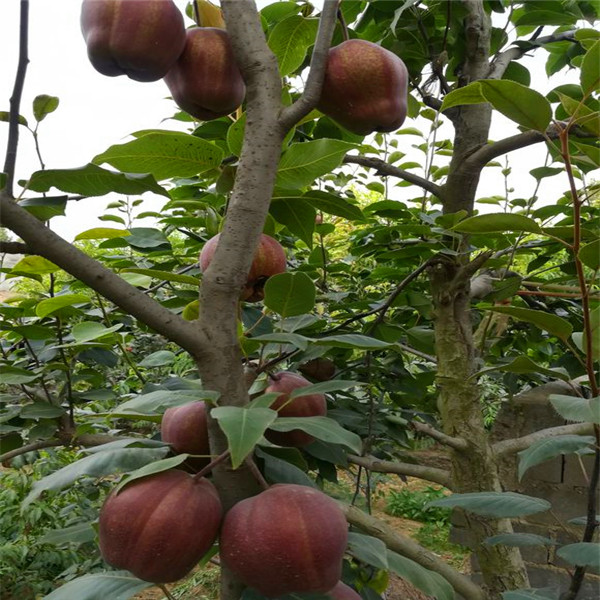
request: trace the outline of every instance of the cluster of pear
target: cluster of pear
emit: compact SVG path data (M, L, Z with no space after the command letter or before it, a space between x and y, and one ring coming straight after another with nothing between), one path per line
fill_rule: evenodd
M158 583L173 582L187 575L218 539L221 562L245 584L270 598L296 593L325 593L335 600L359 600L360 596L340 580L343 557L347 543L347 525L343 513L334 500L317 489L293 484L276 484L259 494L237 503L225 514L215 486L207 479L178 470L169 470L136 480L108 496L100 513L99 526L100 549L105 560L115 567L128 570L141 579ZM199 470L208 464L207 407L202 401L166 409L161 425L161 436L178 453L200 454L193 466ZM284 416L325 415L326 405L324 395L314 394L289 399L293 390L310 385L309 381L294 373L285 371L273 375L265 392L280 392L273 405ZM288 432L267 431L265 437L278 445L298 447L307 445L314 439L299 429Z
M179 107L199 120L211 120L232 113L242 104L245 94L245 85L234 56L228 33L219 27L194 27L186 30L182 14L172 0L82 0L81 26L91 63L100 73L110 76L124 75L141 82L164 80ZM345 128L359 135L393 131L401 125L406 117L408 72L402 60L391 52L369 41L350 38L329 51L323 88L317 108Z

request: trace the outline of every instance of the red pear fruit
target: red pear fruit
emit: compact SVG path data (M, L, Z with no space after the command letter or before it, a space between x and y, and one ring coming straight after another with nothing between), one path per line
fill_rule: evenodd
M296 389L312 385L308 380L298 374L282 371L271 376L271 382L264 393L279 392L280 395L271 406L272 410L277 410L280 417L297 417L326 416L327 408L325 396L320 394L312 394L298 397L290 400L290 393ZM298 429L285 432L266 430L265 435L266 439L275 444L282 446L303 447L314 441L314 437Z
M101 73L108 76L126 75L133 80L144 82L156 81L162 78L175 63L184 48L186 37L183 17L173 0L83 0L81 12L81 28L86 43L89 58L94 68Z
M217 536L222 517L222 506L216 490L212 483L205 479L195 480L191 475L179 470L169 470L134 481L118 492L109 494L102 507L99 519L99 540L101 553L106 562L119 569L126 569L142 580L158 583L175 582L187 575L213 544Z
M245 94L245 85L235 59L227 32L219 28L203 27L188 30L186 43L182 54L164 78L174 100L181 109L200 120L206 121L227 115L235 111L242 104Z
M373 132L391 132L400 127L404 121L407 113L408 71L403 61L393 53L369 41L354 39L346 41L330 50L320 99L317 108L332 119L353 133L360 135L366 135Z
M332 589L328 591L326 595L331 597L334 600L362 600L361 596L352 588L341 581L339 581Z
M323 593L332 589L340 579L343 557L347 542L347 527L344 515L333 499L313 488L291 484L276 484L260 494L239 502L226 514L220 536L220 553L223 563L248 586L271 598L293 593Z
M198 471L210 462L210 451L206 407L205 402L199 401L167 409L164 414L161 423L161 437L163 441L171 445L176 453L187 453L195 455L203 455L207 458L201 457L190 458L185 462Z
M286 268L286 255L282 246L274 238L262 233L244 288L241 295L242 299L252 303L264 299L264 283L270 276L285 272ZM205 273L214 255L221 234L217 234L206 243L200 254L200 270Z

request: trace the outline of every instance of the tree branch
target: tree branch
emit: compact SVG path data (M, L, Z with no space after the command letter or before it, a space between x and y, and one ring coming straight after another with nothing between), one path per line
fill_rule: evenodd
M531 40L523 43L519 46L512 47L501 53L495 58L490 66L489 72L487 78L490 79L500 79L504 74L510 62L521 58L530 50L536 49L545 44L560 41L569 41L576 42L575 36L575 30L571 30Z
M111 301L125 311L186 350L196 358L203 354L205 346L195 327L177 315L171 312L95 260L91 258L64 240L41 222L13 201L9 195L0 191L0 224L8 228L25 241L30 251L48 259Z
M329 51L337 18L339 0L325 0L324 2L315 43L311 59L309 75L302 95L292 105L282 109L279 121L283 128L289 129L305 116L315 107L319 100L326 69Z
M414 184L429 192L441 200L443 200L443 192L442 188L434 183L414 174L393 166L378 158L352 155L346 155L343 162L347 164L357 164L369 168L375 169L377 175L384 176L391 176L399 178Z
M402 462L390 461L381 460L373 456L365 456L347 455L348 461L371 471L383 473L391 473L419 478L436 483L451 489L451 482L450 475L447 471L438 468Z
M414 561L423 567L439 574L466 600L485 600L484 591L477 585L471 581L469 577L460 573L442 560L434 553L424 548L409 538L399 534L386 523L372 516L365 513L356 507L338 501L338 505L344 513L348 522L366 533L383 541L390 550Z
M6 183L4 188L9 195L12 195L13 190L19 133L19 125L18 120L21 100L27 68L29 62L28 51L29 9L29 0L21 0L20 9L19 58L13 91L10 101L9 124L9 131L5 161L3 170L6 174Z
M412 421L410 424L412 428L418 432L428 436L444 445L448 446L459 451L465 451L468 447L468 442L461 438L453 437L443 433L431 426L420 422Z
M27 245L23 243L19 242L7 241L0 241L0 254L31 254Z
M504 440L493 444L492 449L495 455L499 457L509 454L513 454L529 448L533 443L543 439L565 435L593 435L594 428L592 423L579 423L575 424L560 426L544 429L522 437Z

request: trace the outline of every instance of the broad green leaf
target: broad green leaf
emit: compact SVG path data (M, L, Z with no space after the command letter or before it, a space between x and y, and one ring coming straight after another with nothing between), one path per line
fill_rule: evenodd
M561 339L566 339L572 334L572 325L566 320L554 314L537 310L512 306L497 306L487 308L487 310L507 314L516 319L531 323L553 335Z
M45 94L36 96L33 101L33 114L36 121L41 122L45 117L47 115L55 111L59 105L59 98L57 97L46 95Z
M583 59L580 75L580 81L583 92L587 95L600 89L600 41L596 41L586 53Z
M270 454L256 447L256 455L260 457L264 462L264 475L268 482L273 483L296 484L311 487L317 487L315 483L304 471L294 464Z
M177 282L195 286L195 287L199 286L200 282L198 278L188 275L153 269L126 268L119 272L122 273L135 273L148 276L154 279Z
M217 392L198 389L197 391L193 390L159 390L139 395L132 399L121 404L113 409L110 414L113 416L125 416L129 414L138 415L161 415L167 408L184 405L196 401L205 401L214 402L219 397Z
M240 157L243 143L246 119L246 113L243 113L229 128L227 134L227 144L230 152L236 156Z
M454 494L430 502L426 505L453 508L458 507L482 516L497 518L511 518L524 516L545 511L552 507L547 500L532 497L512 492L481 492L477 493Z
M342 428L337 422L330 418L321 416L315 416L313 417L279 417L270 427L271 430L286 432L298 429L303 431L316 438L331 443L343 445L349 448L355 453L360 454L362 447L362 443L359 437L355 434Z
M542 366L536 363L527 356L519 356L509 363L483 369L479 371L477 375L494 371L499 371L522 374L529 373L535 373L545 375L565 381L569 381L571 378L567 371L557 368L550 369Z
M325 213L341 217L350 220L364 220L364 216L360 208L335 194L317 190L310 190L302 195L302 199L309 203L316 209ZM277 199L277 193L273 199Z
M134 227L130 229L130 235L124 238L127 243L137 249L149 251L156 249L164 248L166 249L170 248L170 243L166 236L160 229L147 227Z
M32 373L31 371L11 366L3 366L0 370L0 383L7 385L19 385L31 382L39 378L41 374Z
M67 544L74 544L79 545L83 543L94 541L96 535L93 526L93 522L90 521L63 528L48 531L38 540L42 544L50 544L60 546Z
M561 104L567 114L579 125L590 132L600 136L600 120L598 117L598 112L592 110L581 101L574 99L567 95L560 92L555 92L560 99Z
M108 328L98 322L91 321L87 321L74 325L71 331L76 343L83 343L98 339L113 333L123 327L122 322L109 328Z
M528 533L505 533L486 538L484 543L492 546L500 544L513 547L542 546L547 546L556 545L555 541L549 538L534 534Z
M211 416L219 421L219 425L227 437L231 457L232 467L237 469L259 441L268 427L277 419L277 412L267 408L247 408L228 406L215 408L211 412Z
M72 306L76 304L88 303L90 301L89 297L82 294L65 294L63 295L45 299L39 302L36 307L36 315L41 318L43 318L64 307L68 306Z
M452 91L445 96L441 108L442 111L452 108L456 106L484 103L487 101L482 92L480 82L476 81L461 88Z
M15 264L12 269L12 273L21 274L21 273L39 275L45 275L57 272L61 269L53 263L40 256L32 255L24 257Z
M28 184L29 189L39 192L46 192L53 187L65 192L87 196L102 196L112 192L130 195L141 194L148 191L168 197L168 192L158 184L152 175L131 173L121 173L104 169L94 164L88 164L82 167L70 169L50 169L33 173Z
M66 412L61 407L52 405L46 402L34 402L29 404L25 404L22 408L20 414L21 418L30 419L47 419L56 418L63 415Z
M289 395L292 398L315 394L322 394L344 390L364 384L351 380L334 380L331 380L294 389Z
M271 203L269 210L273 217L280 223L286 226L289 231L300 238L310 248L312 248L313 242L313 234L315 226L316 211L309 203L302 200L294 199L296 200L279 200Z
M511 61L508 66L503 75L502 78L517 82L528 87L531 83L531 76L529 70L524 66L518 62L514 61Z
M548 2L543 4L547 7L555 6L558 10L535 10L527 11L519 17L515 23L516 26L565 25L575 24L577 18L572 14L560 8L565 6L560 3Z
M359 560L374 567L387 570L389 568L388 564L387 549L385 543L374 537L353 532L349 532L348 537L348 550L350 554Z
M39 220L46 221L57 216L65 216L67 200L67 196L46 196L39 198L27 198L19 201L19 205Z
M588 399L571 396L553 394L549 396L550 402L557 412L566 420L577 422L588 422L600 425L600 397Z
M92 228L78 234L74 239L74 241L83 240L110 239L128 236L131 232L127 229L107 228Z
M563 546L557 550L557 555L566 561L573 565L591 567L596 569L600 568L600 544L592 542L581 542Z
M277 186L287 189L297 189L310 185L319 177L330 172L340 165L346 153L356 147L354 144L334 139L320 139L318 140L292 144L283 155L280 162L276 182Z
M271 333L258 336L251 338L255 341L280 344L290 344L304 351L307 349L310 339L298 334L288 333Z
M558 588L554 587L549 588L527 589L521 589L502 592L502 596L503 600L558 600L559 592Z
M571 524L579 526L586 526L587 524L588 518L587 516L583 516L581 517L577 517L569 520L568 523ZM596 515L595 518L596 521L600 522L600 515Z
M313 45L318 27L318 19L307 19L299 15L294 15L276 24L268 38L268 45L278 59L280 75L284 77L292 73L301 66L306 56L308 48Z
M155 448L126 448L106 449L82 458L43 478L34 482L30 492L23 502L23 507L27 506L41 495L45 490L59 490L68 486L81 476L86 475L93 477L99 477L116 473L132 471L156 460L163 458L169 451L169 446Z
M454 590L447 580L437 573L427 569L415 562L394 552L388 550L387 555L389 568L400 577L408 581L427 596L435 598L438 600L454 600Z
M581 247L581 248L578 254L580 260L588 267L593 270L596 270L600 268L600 239L598 239Z
M293 273L283 273L270 277L267 281L264 288L265 294L264 303L267 307L285 318L302 314L309 312L314 308L316 296L316 291L314 283L307 274L300 272Z
M537 223L532 219L522 215L506 213L491 213L469 217L461 221L452 228L453 230L465 233L489 233L513 231L519 231L534 233L541 233L541 229Z
M274 402L281 394L278 392L270 392L268 393L262 394L251 401L248 406L250 408L269 408Z
M161 367L173 364L175 360L176 356L173 352L165 350L161 350L153 353L149 355L139 363L139 366L147 368Z
M182 464L190 455L186 453L181 453L173 457L161 459L150 463L130 473L123 478L113 490L116 495L126 486L136 480L172 469Z
M390 347L394 345L383 341L359 334L341 334L339 335L334 335L314 340L314 344L343 348L350 348L360 350L377 350Z
M594 443L595 438L591 436L567 435L563 435L539 440L525 450L518 453L519 460L518 471L518 476L520 481L528 469L540 463L560 455L576 453Z
M94 164L108 163L119 170L136 173L151 173L158 181L174 177L183 177L192 176L209 169L219 166L223 158L224 153L219 147L193 135L176 132L167 132L163 133L150 133L125 144L113 145L106 151L96 156L93 160Z
M136 594L156 584L144 581L137 578L127 571L112 571L85 575L72 580L58 588L48 595L44 596L43 600L97 600L127 600Z
M118 275L131 285L136 287L147 288L149 287L152 281L151 277L137 273L130 273L126 272Z

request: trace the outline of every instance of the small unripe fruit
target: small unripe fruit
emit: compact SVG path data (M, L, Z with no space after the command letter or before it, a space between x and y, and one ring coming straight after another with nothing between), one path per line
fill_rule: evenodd
M285 272L286 268L286 256L283 247L274 238L262 233L253 259L246 283L241 293L241 298L249 302L261 301L264 297L264 284L270 276ZM201 251L199 260L201 272L206 272L214 255L221 234L217 234L206 243Z
M165 82L178 106L191 115L200 120L206 121L227 115L235 111L243 101L245 93L245 85L235 59L227 32L218 28L205 27L188 29L185 47L177 61L164 78Z
M102 555L106 562L119 569L126 569L142 580L158 583L174 582L187 575L214 543L222 518L222 506L215 487L206 479L195 480L191 475L179 470L169 470L134 481L117 493L113 492L106 499L101 510L99 520L99 542Z
M145 82L156 81L164 77L180 55L184 48L186 38L183 17L172 0L83 0L81 12L81 28L86 43L89 58L94 68L101 73L108 76L126 75L133 80Z
M258 495L239 502L226 514L220 537L220 553L223 563L248 586L271 598L291 593L324 593L332 589L340 579L343 555L347 544L347 527L345 517L336 502L323 493L313 488L291 484L277 484Z
M391 52L369 41L354 39L346 41L330 50L320 99L316 107L332 119L353 133L364 135L374 132L391 132L400 127L406 118L408 90L408 71L402 60Z
M277 410L280 417L299 417L326 416L327 408L325 396L321 394L312 394L298 397L290 400L289 394L296 389L312 385L309 381L297 374L289 372L279 372L271 377L271 382L264 393L280 392L280 395L271 406L272 410ZM282 432L271 430L265 432L265 438L275 444L283 446L302 447L307 445L314 441L314 437L300 429L287 432Z
M161 424L161 437L163 441L171 445L175 452L207 456L190 458L185 462L198 471L210 462L210 451L206 407L204 402L198 401L181 406L168 408L164 413Z

